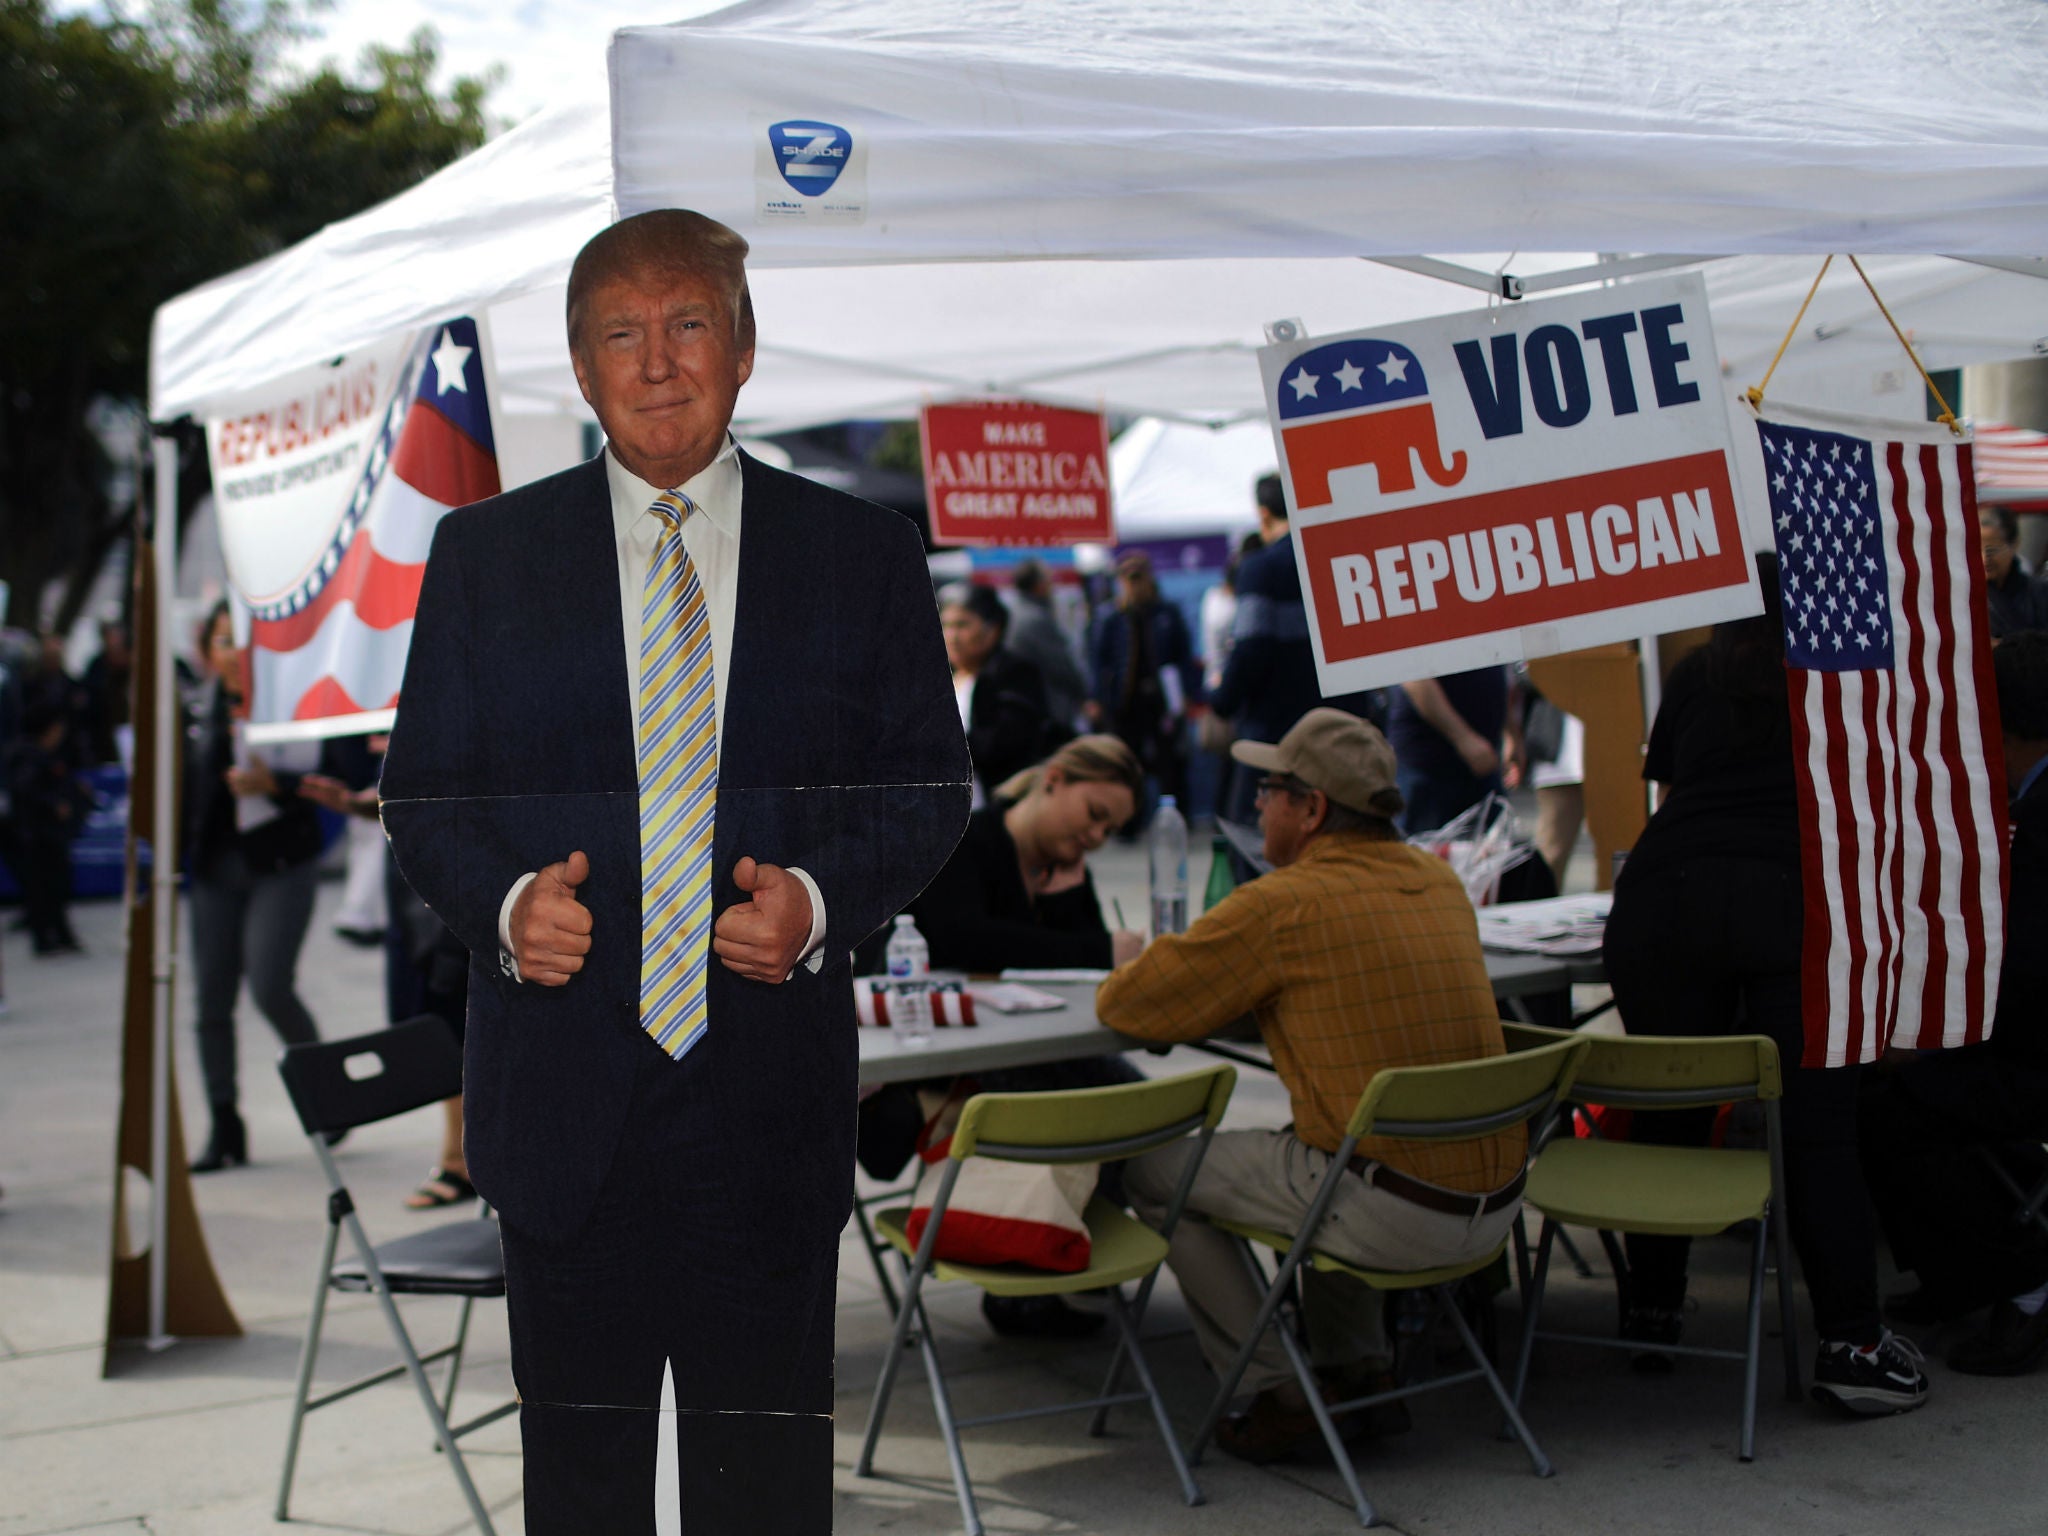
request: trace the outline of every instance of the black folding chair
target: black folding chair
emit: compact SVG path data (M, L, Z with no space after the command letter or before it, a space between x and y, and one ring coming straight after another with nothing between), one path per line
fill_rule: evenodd
M474 1301L506 1294L498 1224L489 1214L443 1223L379 1245L370 1244L330 1148L330 1136L454 1097L461 1092L461 1045L444 1020L428 1014L384 1031L343 1040L291 1046L280 1057L280 1073L328 1182L327 1227L298 1374L275 1519L285 1522L305 1414L402 1375L410 1375L435 1433L438 1448L445 1451L477 1527L488 1536L494 1528L456 1445L460 1437L515 1412L519 1403L510 1401L460 1425L449 1425ZM310 1396L329 1290L377 1296L402 1362L317 1396ZM424 1356L417 1349L394 1301L397 1294L460 1297L461 1307L453 1342ZM425 1367L446 1358L449 1363L443 1392L437 1397ZM356 1257L335 1261L342 1227L347 1227Z
M2015 1144L2002 1147L1986 1144L1979 1149L1994 1178L2010 1193L2016 1204L2012 1219L2019 1224L2035 1226L2048 1236L2048 1173L2041 1174L2029 1188L2020 1180L2031 1175L2030 1166L2038 1163L2041 1144Z

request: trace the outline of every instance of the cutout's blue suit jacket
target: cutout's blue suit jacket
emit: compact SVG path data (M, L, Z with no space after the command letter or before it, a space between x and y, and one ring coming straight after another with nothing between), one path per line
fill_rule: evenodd
M384 823L404 876L472 952L465 1058L466 1154L476 1185L509 1222L546 1241L571 1239L588 1216L619 1146L637 1075L661 1054L638 1024L641 900L634 714L626 677L614 528L603 458L446 516L433 540L382 785ZM848 956L857 943L907 905L950 855L968 817L970 770L919 537L905 518L743 457L742 537L717 789L713 880L716 911L743 900L730 875L741 856L808 871L822 891L828 922L821 967L770 987L709 962L707 1036L678 1064L718 1156L725 1204L773 1211L761 1241L807 1246L838 1233L851 1204L857 1053ZM561 988L518 983L503 971L497 926L501 902L516 878L582 849L592 869L578 896L593 915L593 942L584 969Z

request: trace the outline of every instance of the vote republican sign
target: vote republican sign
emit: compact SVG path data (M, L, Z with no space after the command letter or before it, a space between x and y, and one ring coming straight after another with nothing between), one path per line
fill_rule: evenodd
M1324 693L1343 693L1761 612L1736 497L1731 444L1702 279L1689 274L1527 304L1266 347L1260 355Z
M935 404L924 407L921 422L924 481L934 543L958 545L1063 545L1086 542L1113 543L1106 420L1102 414L1047 406L1031 402L997 400Z

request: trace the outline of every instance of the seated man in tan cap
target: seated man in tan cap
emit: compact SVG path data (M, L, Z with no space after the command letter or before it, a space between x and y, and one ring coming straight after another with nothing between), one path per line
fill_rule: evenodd
M1096 1005L1105 1025L1151 1041L1192 1041L1253 1014L1291 1100L1294 1124L1284 1129L1216 1135L1192 1189L1188 1211L1294 1231L1327 1171L1343 1180L1317 1245L1362 1266L1409 1271L1482 1255L1503 1240L1518 1212L1526 1143L1521 1126L1479 1142L1445 1146L1366 1139L1349 1168L1328 1170L1358 1097L1380 1069L1497 1056L1505 1050L1471 905L1458 878L1440 858L1402 842L1392 822L1402 809L1393 750L1373 725L1333 708L1312 709L1276 745L1238 741L1232 755L1260 772L1261 831L1272 872L1236 889L1182 934L1161 937L1103 982ZM1378 1296L1354 1280L1305 1272L1311 1349L1331 1402L1383 1385L1389 1359ZM1202 1220L1180 1225L1170 1255L1209 1364L1221 1374L1238 1350L1261 1300L1227 1238ZM1274 1460L1316 1439L1315 1421L1270 1330L1242 1381L1256 1395L1250 1410L1223 1425L1218 1444L1247 1460ZM1177 1145L1128 1164L1125 1187L1138 1214L1157 1220L1177 1185L1189 1146ZM1386 1431L1406 1424L1384 1414L1345 1427Z

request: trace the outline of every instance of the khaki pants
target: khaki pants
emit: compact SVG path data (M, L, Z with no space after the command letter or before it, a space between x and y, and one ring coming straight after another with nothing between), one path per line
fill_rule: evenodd
M1361 1267L1389 1270L1421 1270L1482 1257L1503 1242L1514 1223L1518 1202L1488 1214L1464 1218L1428 1210L1376 1187L1347 1169L1338 1169L1339 1188L1315 1240L1315 1247ZM1228 1132L1214 1136L1189 1197L1187 1212L1292 1232L1298 1229L1332 1160L1331 1155L1301 1142L1290 1130ZM1230 1238L1201 1220L1182 1221L1171 1242L1170 1263L1184 1293L1204 1355L1218 1376L1227 1370L1255 1318L1261 1299ZM1389 1355L1380 1295L1352 1277L1304 1270L1304 1297L1311 1355L1318 1366L1340 1366ZM1141 1218L1156 1223L1163 1215L1196 1143L1187 1140L1142 1156L1126 1165L1124 1180L1129 1201ZM1245 1392L1263 1391L1293 1378L1285 1351L1269 1328L1240 1383Z

